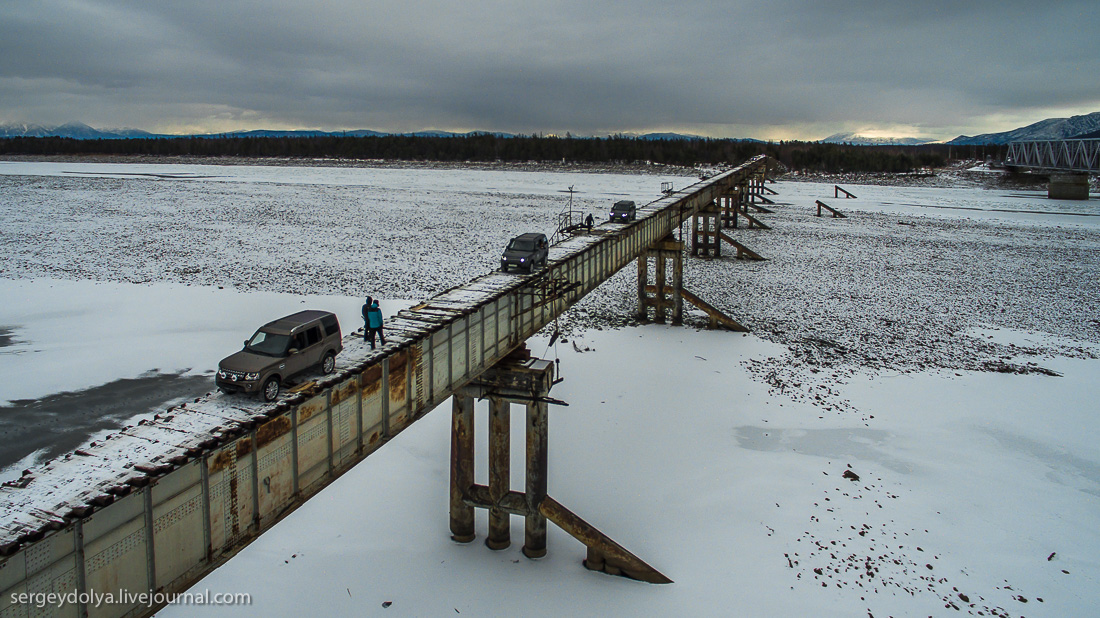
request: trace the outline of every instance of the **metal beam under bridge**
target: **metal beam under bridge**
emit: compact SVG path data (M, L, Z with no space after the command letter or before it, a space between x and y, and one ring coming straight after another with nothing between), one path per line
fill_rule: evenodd
M19 611L11 594L44 589L60 593L115 590L171 592L184 591L318 491L501 360L596 287L667 236L703 208L740 189L743 196L762 183L766 159L760 155L731 170L661 198L639 209L637 221L626 224L605 223L551 247L548 268L529 276L490 273L435 296L387 321L387 346L371 352L357 335L348 335L336 371L271 404L214 393L169 410L68 457L57 459L0 488L0 612ZM96 615L141 616L159 608L136 603L93 609ZM52 605L54 614L86 616L91 608L80 602L76 607Z

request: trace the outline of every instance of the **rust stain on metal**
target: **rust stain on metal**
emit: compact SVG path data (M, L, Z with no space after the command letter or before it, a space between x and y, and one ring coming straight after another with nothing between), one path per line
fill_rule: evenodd
M257 448L261 448L291 431L291 421L286 415L275 418L259 427L256 434Z
M238 459L252 452L252 439L249 437L238 439L236 444L237 456Z
M298 422L301 423L307 420L317 413L321 412L324 408L325 402L321 400L315 399L303 404L299 405L298 410Z
M224 449L218 453L216 457L210 462L210 472L213 473L220 471L232 465L234 457L232 451L229 449Z
M229 479L230 499L230 505L234 510L231 519L231 537L235 537L239 535L240 531L239 526L239 519L236 515L235 508L238 502L238 480L236 474L232 474Z
M408 356L406 352L403 351L396 354L390 359L389 377L389 396L391 401L404 401L406 394L406 388Z
M362 373L362 388L361 392L363 398L368 398L377 394L381 388L382 367L379 365L374 365Z
M355 393L357 385L355 380L349 380L333 389L331 397L331 405L335 406L353 396Z
M372 445L377 442L380 438L380 433L376 431L375 430L370 436L367 443Z

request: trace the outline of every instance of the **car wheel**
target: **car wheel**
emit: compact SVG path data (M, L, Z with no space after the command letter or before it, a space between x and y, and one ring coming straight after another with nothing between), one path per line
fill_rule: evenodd
M323 374L329 374L333 372L335 368L335 354L330 351L324 357L322 361L321 367Z
M272 376L264 384L261 393L262 398L266 402L274 401L278 397L280 390L280 384L278 376Z

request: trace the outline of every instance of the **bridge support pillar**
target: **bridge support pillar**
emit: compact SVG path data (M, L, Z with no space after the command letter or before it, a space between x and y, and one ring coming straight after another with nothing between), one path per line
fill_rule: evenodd
M544 556L547 551L547 523L553 522L589 548L584 564L588 568L653 583L671 583L669 579L567 509L548 495L548 404L569 405L547 396L555 381L555 363L531 357L528 349L520 348L455 393L454 420L452 430L451 525L455 540L471 540L473 536L473 507L489 509L489 533L486 543L491 549L504 549L510 545L509 530L509 515L519 515L525 517L525 534L522 554L532 559ZM509 484L509 412L512 403L523 404L526 409L526 476L524 493L511 491ZM490 403L489 436L489 486L473 484L472 447L473 398L488 399ZM470 462L468 478L465 468L454 463ZM462 507L456 509L456 495ZM456 532L456 512L459 526Z
M499 397L489 397L489 496L494 505L499 505L510 489L510 405L508 401ZM501 550L510 546L510 515L498 506L494 506L489 509L488 525L489 529L486 544L490 549Z
M724 228L738 228L738 216L739 212L742 208L741 202L745 193L743 185L733 186L725 195L719 197L719 209L721 213L721 226Z
M475 539L473 507L464 503L465 495L473 484L474 476L474 397L457 393L453 396L450 471L450 527L453 541L464 543L470 542Z
M721 257L721 245L719 236L721 213L719 208L716 204L712 203L699 209L692 217L692 228L693 232L692 243L692 255L698 257ZM733 220L733 227L736 227L736 214Z
M638 258L638 297L639 301L637 317L640 321L649 321L649 308L654 310L653 322L664 323L669 316L673 325L682 325L683 308L682 287L683 253L683 242L677 240L670 235L643 252ZM654 280L652 285L649 280L649 263L651 259L654 263ZM671 266L671 282L669 282L669 266ZM671 316L667 315L671 309Z
M546 554L547 518L539 509L547 496L548 442L548 404L544 401L529 401L526 405L526 471L525 498L527 509L525 517L525 540L522 552L528 558L541 558ZM549 365L551 377L553 365ZM543 393L539 396L540 400L547 393Z
M1051 174L1048 186L1048 198L1053 199L1080 200L1085 200L1089 199L1089 183L1087 174Z

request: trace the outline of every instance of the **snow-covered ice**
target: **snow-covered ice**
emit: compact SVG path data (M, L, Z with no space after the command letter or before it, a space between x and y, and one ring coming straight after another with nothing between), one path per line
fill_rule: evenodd
M551 525L548 558L533 562L521 556L522 521L513 517L513 548L495 553L482 544L487 524L479 510L476 543L456 546L447 532L449 413L444 405L324 491L194 588L251 593L254 605L240 614L386 615L497 614L505 607L532 614L905 616L944 615L950 602L969 613L1039 616L1089 615L1100 600L1100 535L1097 531L1100 473L1095 408L1100 360L1051 360L1064 378L967 372L856 376L839 393L872 420L868 426L852 416L823 415L819 407L774 393L742 369L744 360L780 355L782 348L752 336L647 326L587 333L547 351L545 338L531 342L534 353L561 358L562 383L551 392L571 405L550 409L550 494L676 581L670 586L648 585L588 572L580 564L585 549ZM485 483L485 404L478 404L478 482ZM189 616L195 607L162 610L164 616ZM522 444L522 428L514 425L513 444ZM513 467L513 487L522 487L522 474ZM848 469L859 475L858 483L842 477Z

